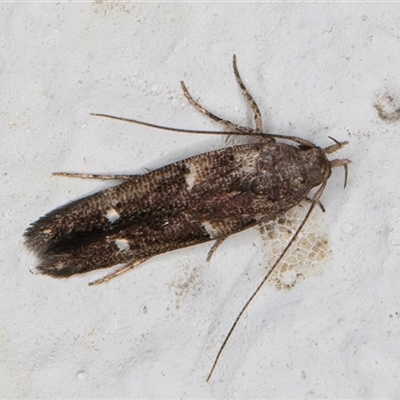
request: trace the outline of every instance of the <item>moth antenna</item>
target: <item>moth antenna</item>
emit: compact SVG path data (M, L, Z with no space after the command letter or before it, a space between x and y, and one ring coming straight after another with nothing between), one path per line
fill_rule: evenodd
M223 243L226 238L227 237L222 237L224 238L217 239L209 251L207 256L206 261L208 262L210 261L212 256L219 246Z
M228 135L247 136L253 136L264 137L267 135L272 137L276 136L266 133L258 133L254 131L254 133L245 132L239 131L210 131L194 130L168 127L145 122L133 119L126 118L114 116L106 114L96 113L89 113L93 116L103 117L107 118L136 124L153 128L181 133L198 134ZM281 136L284 138L286 136Z
M144 262L148 260L150 257L145 258L139 259L131 263L126 264L119 268L104 276L89 283L88 285L91 286L99 285L106 282L134 268Z
M193 130L167 127L137 120L98 113L90 113L90 115L95 116L108 118L125 122L134 123L140 125L158 129L180 133L216 135L225 135L248 136L261 138L265 140L276 139L288 140L307 147L313 148L317 147L313 143L307 140L298 137L275 134L271 134L266 132L259 132L253 131L252 133L239 131L211 131Z
M241 310L230 329L221 346L215 359L210 372L207 378L206 382L209 382L218 362L221 355L226 345L239 321L246 310L252 301L259 292L262 287L285 256L292 245L297 238L300 232L303 228L315 207L319 204L319 200L325 188L327 181L324 181L321 186L318 190L313 197L311 205L305 217L285 248L272 267L265 276L259 285L250 297Z

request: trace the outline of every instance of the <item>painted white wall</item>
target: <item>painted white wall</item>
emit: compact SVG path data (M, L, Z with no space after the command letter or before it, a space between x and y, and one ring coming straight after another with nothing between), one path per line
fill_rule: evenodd
M387 108L400 109L400 5L383 3L272 3L131 3L100 1L93 3L13 3L0 5L0 173L2 208L0 215L0 323L0 397L75 398L205 398L218 397L397 398L400 361L399 251L400 247L399 199L400 148L399 121L382 121L373 105L378 100ZM216 114L242 124L251 124L251 116L234 80L230 59L235 52L243 79L263 111L265 131L301 136L324 147L331 144L328 135L351 143L336 156L351 159L348 188L343 189L343 170L334 171L322 201L328 211L319 218L332 255L317 273L285 291L266 285L238 326L221 359L211 383L204 382L219 347L234 318L268 267L259 232L255 229L230 238L218 250L209 264L205 260L209 244L157 257L131 272L100 287L87 287L87 282L103 275L103 270L61 281L33 274L36 258L24 248L22 234L30 223L57 206L108 186L104 182L74 180L52 177L51 172L139 173L205 151L224 146L224 138L175 134L89 116L90 111L108 113L175 127L199 129L220 129L187 104L178 84L183 78L195 97Z

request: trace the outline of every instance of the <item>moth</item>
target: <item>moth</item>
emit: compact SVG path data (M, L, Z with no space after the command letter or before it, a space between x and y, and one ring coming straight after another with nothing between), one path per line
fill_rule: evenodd
M297 237L309 216L319 201L333 168L344 167L347 176L347 166L351 160L343 159L328 160L327 155L341 149L348 142L337 142L327 148L321 148L302 138L264 133L262 127L262 117L258 106L246 88L238 72L236 57L233 55L233 71L242 93L254 115L255 128L245 127L220 118L204 108L193 99L182 81L181 86L186 99L198 110L225 127L226 131L200 131L170 128L140 121L103 114L94 115L171 131L198 134L238 135L248 137L250 143L232 146L202 154L174 163L142 175L99 175L56 173L55 175L71 177L124 180L121 184L62 206L48 213L29 226L24 234L26 246L36 253L40 261L37 269L40 273L59 278L64 278L94 270L122 264L120 268L90 284L102 283L162 253L210 241L214 242L208 254L208 260L221 243L229 236L264 222L274 220L308 197L313 188L317 188L310 200L311 205L306 216L284 251L245 305L230 330L217 356L207 380L211 377L218 360L234 328L248 306Z

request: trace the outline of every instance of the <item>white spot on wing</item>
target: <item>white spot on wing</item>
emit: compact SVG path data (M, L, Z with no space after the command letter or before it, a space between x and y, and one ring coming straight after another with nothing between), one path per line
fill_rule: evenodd
M206 221L202 223L203 228L205 229L211 239L218 238L220 235L218 229L217 229L210 223Z
M125 239L118 239L114 241L119 250L122 251L129 249L129 244L127 240Z
M250 155L246 154L235 154L235 161L237 165L238 165L241 172L245 174L251 174L257 172L256 158L251 153Z
M189 173L185 175L185 179L189 190L194 186L197 180L198 176L198 171L196 165L194 164L187 163L187 167L189 168Z
M111 208L107 210L106 217L109 221L110 223L114 223L115 222L120 218L120 216L117 211L113 208Z

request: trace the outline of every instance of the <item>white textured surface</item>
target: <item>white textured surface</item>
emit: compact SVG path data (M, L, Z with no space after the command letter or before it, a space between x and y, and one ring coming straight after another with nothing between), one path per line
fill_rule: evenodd
M398 121L388 123L379 118L373 102L393 96L395 108L400 106L400 10L398 4L232 3L228 4L174 3L58 3L1 4L0 20L0 105L1 254L0 397L59 398L206 398L217 397L398 398L400 362L400 320L399 269L400 235L399 212L400 137ZM89 116L89 112L103 112L178 127L209 129L219 128L187 105L178 83L183 78L193 94L217 114L245 125L252 120L234 80L231 65L232 54L237 53L240 73L263 111L265 128L274 133L298 135L324 146L331 144L328 135L351 142L338 156L352 159L348 187L343 191L343 170L335 171L322 200L327 210L322 219L333 256L322 271L287 290L277 291L267 284L237 328L210 383L204 381L226 331L266 269L256 229L231 238L220 247L209 264L205 261L208 244L158 257L125 275L99 287L87 287L88 281L102 275L103 271L62 281L32 274L36 259L23 247L22 232L31 222L57 206L105 187L105 183L52 177L50 172L138 173L225 144L221 137L180 135Z

